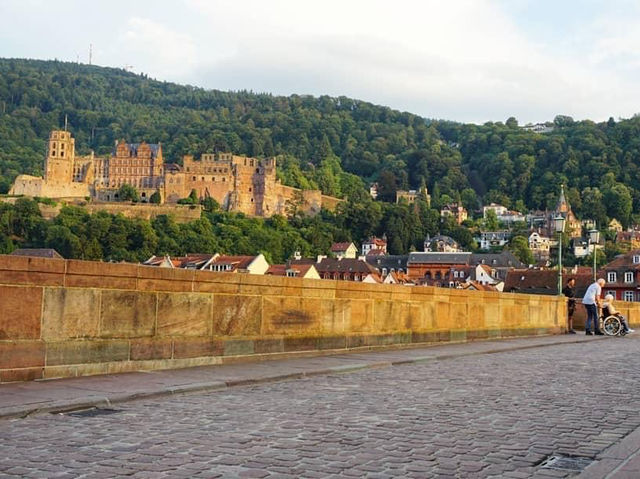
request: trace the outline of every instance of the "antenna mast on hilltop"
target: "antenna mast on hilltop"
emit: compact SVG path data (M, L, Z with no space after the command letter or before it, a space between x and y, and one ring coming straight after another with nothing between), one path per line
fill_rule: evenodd
M89 65L93 64L92 63L92 45L90 42L89 53Z

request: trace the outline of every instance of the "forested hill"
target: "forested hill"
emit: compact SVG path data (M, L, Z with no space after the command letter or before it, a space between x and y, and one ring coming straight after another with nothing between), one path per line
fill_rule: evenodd
M579 217L594 217L600 223L613 216L628 225L633 211L640 211L640 117L597 124L589 121L574 122L570 117L556 116L552 132L539 134L522 130L514 119L480 126L430 120L344 97L276 96L246 92L221 92L163 82L117 69L51 61L0 59L0 192L5 192L17 173L41 174L46 141L50 130L62 127L66 115L79 152L108 153L115 140L162 142L166 160L178 162L183 154L219 150L255 156L282 155L280 177L289 185L305 187L319 186L328 194L343 196L373 180L378 181L383 199L394 199L396 188L417 188L424 182L437 203L453 199L462 201L471 211L483 202L496 201L520 210L545 208L555 203L561 182L567 185L567 196ZM366 182L349 181L343 170L363 178Z

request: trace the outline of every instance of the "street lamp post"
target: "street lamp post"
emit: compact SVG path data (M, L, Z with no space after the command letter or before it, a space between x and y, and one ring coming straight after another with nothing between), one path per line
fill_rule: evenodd
M593 252L592 250L593 258L593 277L595 283L597 276L596 271L597 267L596 260L596 247L599 243L599 239L600 233L597 229L593 229L588 232L589 236L589 241L593 247Z
M566 219L560 214L553 218L554 224L554 228L558 235L558 295L562 295L562 234L564 230Z

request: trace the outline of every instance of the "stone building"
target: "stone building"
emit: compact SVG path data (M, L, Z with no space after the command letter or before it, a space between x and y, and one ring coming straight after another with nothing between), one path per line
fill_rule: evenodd
M276 158L260 159L234 155L230 153L206 153L197 161L191 156L184 156L182 165L164 163L161 144L127 143L123 140L117 142L111 154L105 157L95 157L92 152L90 156L80 157L75 155L75 142L69 131L53 131L50 135L45 163L45 178L19 174L9 193L13 195L37 196L62 199L85 198L107 202L118 201L118 191L122 185L131 185L137 189L144 203L157 191L163 201L176 204L179 199L188 197L194 189L199 199L213 198L227 211L241 212L251 216L269 217L275 214L286 214L291 209L302 211L308 214L315 214L323 207L333 210L341 200L324 195L318 190L301 190L283 185L276 179Z

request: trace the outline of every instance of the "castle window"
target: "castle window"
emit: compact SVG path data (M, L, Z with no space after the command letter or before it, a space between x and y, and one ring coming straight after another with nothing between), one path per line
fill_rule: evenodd
M212 182L215 182L215 177L212 177Z
M61 143L60 148L62 150L64 150L65 144L63 143Z
M249 189L249 192L253 191L252 190L251 186Z
M193 181L196 181L196 177L194 175L192 178Z
M260 172L259 168L256 168L256 173L259 173Z
M251 203L255 202L254 201L254 198L251 198Z
M205 177L203 177L205 176L201 177L201 181L205 181Z
M64 157L64 151L61 151L60 153L60 157Z
M189 166L188 168L187 166L186 171L189 172L190 170Z
M225 176L224 178L223 176L222 181L225 182L226 180Z

